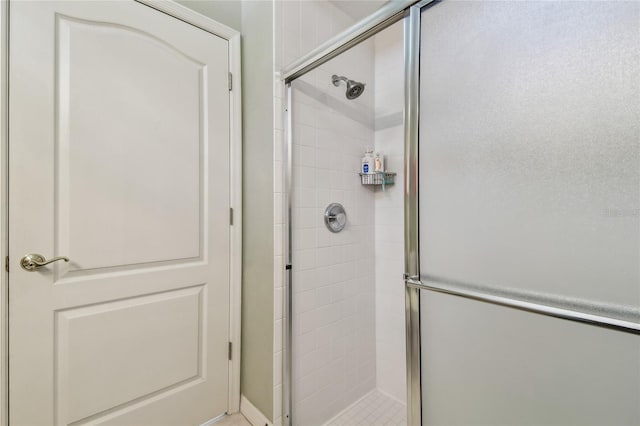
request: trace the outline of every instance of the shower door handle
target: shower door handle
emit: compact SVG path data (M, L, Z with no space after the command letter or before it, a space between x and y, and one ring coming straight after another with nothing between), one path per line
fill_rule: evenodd
M32 272L37 270L38 268L60 260L64 260L65 262L69 262L69 258L65 256L54 257L54 258L48 260L43 256L39 254L35 253L31 253L22 257L20 261L20 265L24 270Z

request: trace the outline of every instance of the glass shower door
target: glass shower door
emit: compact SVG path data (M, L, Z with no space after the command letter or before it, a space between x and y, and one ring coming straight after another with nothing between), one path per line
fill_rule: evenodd
M640 2L496 2L446 1L423 11L421 18L419 160L420 281L432 290L421 290L422 424L427 425L614 425L640 424L640 279ZM582 318L604 318L630 327L612 328L554 318L553 312L571 312ZM547 315L521 309L512 307L541 306Z

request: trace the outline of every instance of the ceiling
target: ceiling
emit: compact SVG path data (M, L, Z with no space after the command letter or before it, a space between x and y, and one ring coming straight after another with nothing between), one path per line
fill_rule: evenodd
M389 1L390 0L328 0L334 5L355 19L359 20L373 13Z

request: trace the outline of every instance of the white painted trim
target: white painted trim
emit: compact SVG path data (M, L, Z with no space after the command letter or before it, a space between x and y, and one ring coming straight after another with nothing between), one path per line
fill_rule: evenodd
M241 350L242 252L242 224L243 220L242 197L242 98L241 89L242 85L241 72L241 37L239 32L229 39L229 57L230 71L233 77L233 89L230 95L230 115L231 119L230 128L230 175L231 181L230 204L234 211L233 225L231 229L230 242L231 262L230 269L230 340L233 345L232 358L229 369L229 394L228 413L235 413L240 411L240 384Z
M234 211L234 223L230 231L230 306L229 339L233 344L233 356L229 363L228 413L234 413L240 411L241 319L242 246L242 119L241 96L241 37L239 32L170 0L134 0L139 2L229 41L229 70L233 75L234 87L230 94L230 203ZM8 40L9 36L8 21L9 0L0 0L0 240L0 264L8 253L8 121ZM8 343L8 275L0 265L0 341L0 426L8 426Z
M249 422L253 426L273 426L272 424L262 412L256 407L243 395L241 397L240 411Z
M211 419L201 424L200 426L210 426L220 421L226 417L227 415L228 414L224 413Z
M240 35L238 31L231 28L193 10L171 0L134 0L174 17L229 41L233 38Z
M8 13L9 9L7 0L1 0L0 5L0 264L5 264L4 260L8 253L8 56L9 24ZM2 265L0 272L0 426L8 426L8 298L8 274Z

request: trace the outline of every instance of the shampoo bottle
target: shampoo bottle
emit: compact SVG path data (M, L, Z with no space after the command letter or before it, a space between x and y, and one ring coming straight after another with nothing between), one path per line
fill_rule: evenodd
M385 171L384 164L384 157L380 152L376 152L375 155L374 164L374 171L376 172L380 172L380 173Z
M362 158L361 167L361 173L366 174L372 174L375 172L375 168L374 157L372 148L367 147L365 154Z

